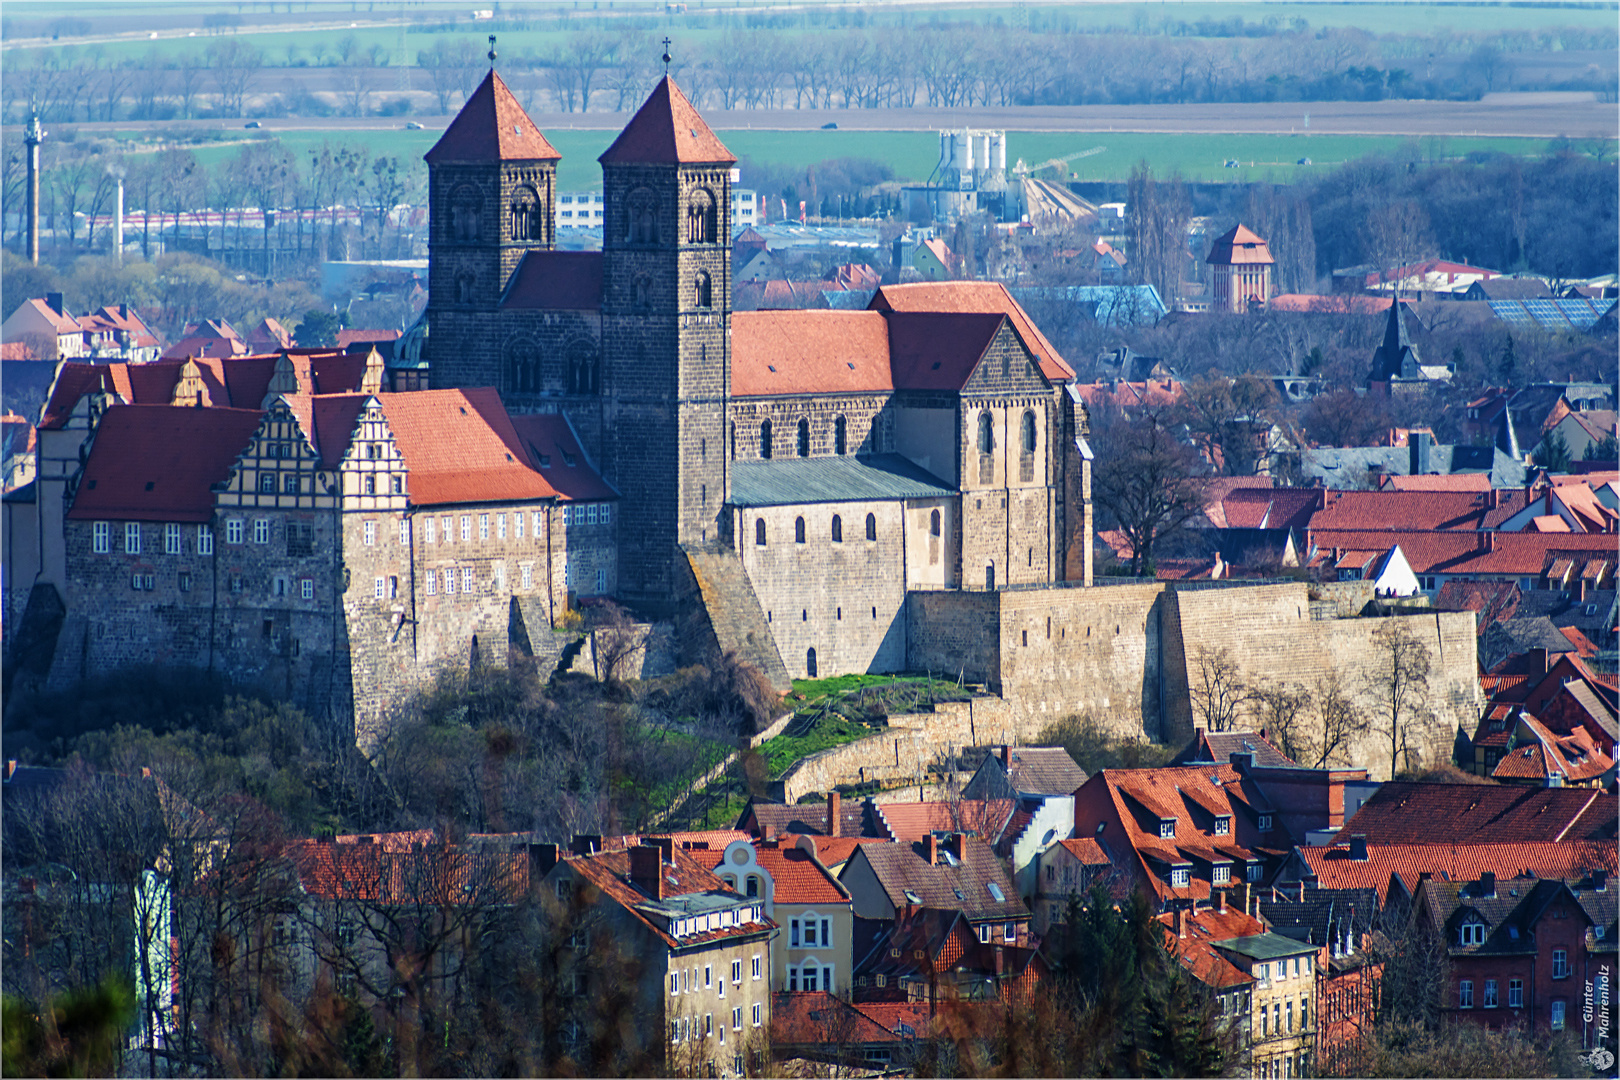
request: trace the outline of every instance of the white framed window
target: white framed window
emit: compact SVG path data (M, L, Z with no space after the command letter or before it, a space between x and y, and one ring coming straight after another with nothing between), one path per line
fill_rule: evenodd
M507 515L504 513L500 513L495 516L496 528L496 535L497 539L504 540L507 536Z
M1214 826L1214 834L1218 836L1225 836L1230 834L1231 828L1231 819L1227 816L1220 816L1215 819Z
M1567 949L1555 949L1552 954L1551 975L1553 979L1561 979L1569 977L1571 971L1569 963Z
M430 517L425 519L425 533L424 542L428 544L432 544L436 542L436 520Z
M426 595L436 595L437 589L437 575L435 570L430 569L425 572L425 587Z
M164 526L164 534L165 554L174 555L183 554L183 540L182 527L177 523L169 523Z
M497 561L492 564L493 587L497 592L505 590L505 565L504 561Z
M762 956L756 953L751 959L751 978L758 981L762 976ZM756 1027L758 1022L756 1012Z
M598 568L595 573L595 589L596 593L601 594L607 592L607 581L606 570Z
M1482 1007L1489 1009L1498 1008L1498 981L1494 979L1488 979L1484 982L1482 998Z
M454 538L453 535L453 519L447 516L441 519L441 524L442 538L444 543L452 543Z
M141 554L141 529L139 524L135 522L127 522L125 527L124 550L125 554Z
M471 522L472 520L470 515L462 515L460 519L460 538L463 542L471 540Z
M199 525L197 531L197 554L202 555L213 555L213 533L208 525Z
M1462 946L1474 946L1483 944L1485 937L1485 924L1477 922L1468 922L1461 926L1460 938Z
M706 1013L704 1019L703 1037L707 1038L713 1035L713 1017L712 1013Z
M610 523L610 510L611 504L602 504L599 509L598 520L599 524L606 525Z
M314 584L313 579L308 578L300 579L300 594L302 599L311 601L314 597Z
M1017 936L1017 928L1015 922L1005 922L1003 929L1003 933L1004 941L1009 942L1015 941Z
M742 1008L739 1006L732 1009L732 1021L731 1026L734 1031L739 1031L742 1027Z
M569 505L564 505L563 510L562 520L565 527L574 523L574 508Z
M92 531L93 553L110 553L110 545L111 526L109 522L100 521L93 523Z
M1190 870L1183 868L1178 868L1173 870L1172 875L1172 887L1183 888L1188 886L1190 878Z
M257 518L254 522L254 543L262 545L270 543L271 535L271 521L267 518Z
M712 972L712 965L705 965L703 971L703 984L705 989L712 988L713 983Z
M462 567L461 591L464 593L470 593L474 591L475 585L475 570L471 567Z
M1464 979L1459 981L1458 988L1458 1007L1462 1009L1468 1009L1473 1007L1473 980Z
M669 976L670 990L671 997L678 995L679 989L679 978L678 973L671 972Z
M742 961L740 959L731 961L731 981L735 984L740 984L742 977Z
M521 589L528 590L532 588L532 564L523 564L521 567Z
M363 542L365 546L374 546L376 541L376 523L372 521L368 521L364 523L363 532L364 537Z
M1161 821L1159 827L1159 835L1161 839L1173 839L1175 835L1175 820Z
M1258 815L1257 828L1262 831L1269 831L1272 827L1272 815L1267 814Z
M762 1005L756 1002L752 1007L751 1020L752 1026L756 1028L762 1026Z
M978 925L978 935L981 943L989 943L991 936L991 926L987 923Z
M478 522L479 540L488 540L490 535L490 514L479 514Z
M378 577L374 579L374 597L377 599L384 599L386 595L385 587L386 583L384 577Z
M399 520L399 544L408 546L409 542L409 520L402 516Z
M1508 1008L1523 1008L1523 983L1521 979L1510 979L1508 990Z
M454 568L446 568L443 572L442 576L443 592L448 595L455 593L455 572Z
M1226 865L1217 865L1212 868L1212 884L1225 884L1229 883L1230 877L1230 867Z
M585 521L587 525L595 525L597 522L597 504L589 504L585 507L586 515Z
M525 514L520 511L513 514L513 518L514 538L520 540L524 538L524 526Z
M532 535L534 539L539 540L543 534L543 511L534 511L532 515Z

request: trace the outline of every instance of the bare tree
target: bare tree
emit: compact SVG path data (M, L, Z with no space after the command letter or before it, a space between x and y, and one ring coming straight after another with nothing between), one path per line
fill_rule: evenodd
M1243 680L1239 666L1227 649L1200 647L1196 652L1189 675L1192 708L1195 718L1210 732L1220 732L1235 729L1246 706L1252 698L1252 692Z
M245 97L252 83L262 71L264 56L262 50L235 37L222 40L208 47L206 54L221 108L225 115L239 117L243 115Z
M1312 703L1311 692L1302 685L1287 683L1263 683L1253 688L1250 694L1250 706L1256 724L1265 732L1268 739L1288 757L1302 764L1310 760L1313 750L1309 725Z
M1095 468L1094 497L1132 544L1131 573L1137 575L1150 571L1156 546L1203 513L1205 486L1204 469L1196 451L1175 435L1163 413L1149 409L1129 421L1104 409L1097 409L1093 417L1096 445L1107 448Z
M1379 267L1381 280L1395 283L1395 296L1398 301L1401 290L1399 284L1400 270L1435 252L1429 218L1422 206L1414 200L1399 200L1390 202L1372 212L1368 218L1364 244L1369 260Z
M646 644L645 637L627 611L618 604L608 601L592 609L590 625L593 649L599 679L604 682L622 681L632 661L637 655L645 652Z
M1310 732L1308 741L1316 768L1326 768L1336 759L1341 759L1353 741L1368 729L1368 720L1342 685L1336 672L1329 672L1317 680L1310 695Z
M1390 618L1372 635L1373 655L1363 677L1363 690L1377 703L1377 712L1369 723L1390 741L1390 777L1400 770L1403 757L1410 766L1413 752L1419 750L1421 709L1427 698L1431 659L1429 648L1417 639L1399 618Z
M367 104L375 90L376 80L376 70L369 56L357 51L342 65L340 77L340 98L345 104L345 115L356 117L365 115Z

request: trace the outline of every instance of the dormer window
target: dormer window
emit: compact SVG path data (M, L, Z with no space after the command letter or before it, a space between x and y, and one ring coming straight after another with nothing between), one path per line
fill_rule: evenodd
M1273 827L1272 820L1272 815L1267 814L1258 815L1257 828L1261 831L1268 831Z
M1230 835L1231 829L1231 820L1230 816L1223 815L1215 817L1214 826L1214 834L1218 836L1225 836Z
M1471 921L1463 924L1460 928L1460 943L1464 946L1475 946L1484 944L1486 927L1482 922Z
M1172 883L1173 887L1180 888L1188 887L1190 880L1190 871L1185 868L1177 868L1172 871Z
M1161 819L1159 826L1159 837L1162 839L1173 839L1175 836L1175 819Z
M1228 884L1230 880L1230 865L1220 864L1212 867L1212 883L1216 885Z

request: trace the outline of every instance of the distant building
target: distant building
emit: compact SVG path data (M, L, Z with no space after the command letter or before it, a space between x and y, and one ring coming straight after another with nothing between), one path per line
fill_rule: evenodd
M1254 307L1265 307L1272 294L1272 268L1275 264L1266 241L1240 223L1215 240L1206 261L1212 268L1212 308L1216 310L1233 313L1242 313Z

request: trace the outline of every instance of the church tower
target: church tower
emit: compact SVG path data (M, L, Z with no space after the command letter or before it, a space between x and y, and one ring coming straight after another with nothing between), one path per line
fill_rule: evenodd
M620 523L620 583L625 598L655 605L671 595L671 565L679 547L719 540L730 469L726 453L731 369L730 186L734 158L667 74L621 134L602 156L604 195L602 334L604 420L602 471L623 495Z
M492 67L434 147L425 155L429 176L429 266L428 337L424 345L435 386L499 385L495 313L515 269L527 252L555 247L556 164L560 158Z

